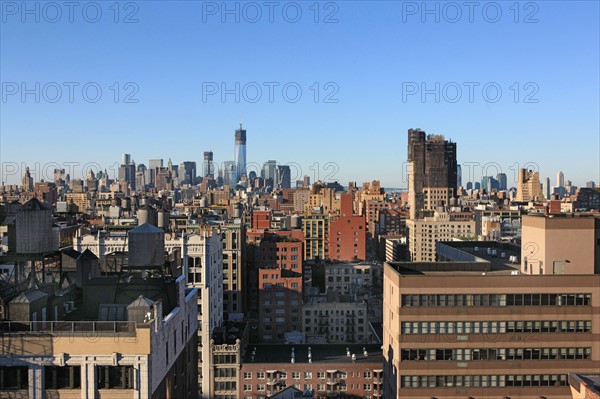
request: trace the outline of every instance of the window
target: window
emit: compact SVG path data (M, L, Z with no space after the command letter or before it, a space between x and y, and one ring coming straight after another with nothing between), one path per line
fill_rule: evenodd
M81 387L81 367L77 366L66 366L62 367L46 366L44 369L44 373L45 389L73 389Z
M244 392L248 392L252 391L252 385L250 384L244 384Z
M0 366L0 374L4 377L0 381L0 390L22 390L27 389L28 385L28 367L24 366Z
M134 373L133 366L97 366L96 372L98 389L134 389L134 381L133 377Z
M248 380L252 379L252 372L244 372L244 380Z
M304 380L308 380L312 379L312 372L304 372Z

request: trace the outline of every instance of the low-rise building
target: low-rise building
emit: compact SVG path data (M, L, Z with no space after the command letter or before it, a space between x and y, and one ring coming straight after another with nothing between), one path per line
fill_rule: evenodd
M364 301L356 301L351 297L340 297L332 294L328 295L322 295L315 297L310 297L304 302L303 307L302 324L307 343L331 343L335 344L352 343L365 343L372 342L372 337L368 326L367 309L367 303Z
M349 345L252 345L247 348L243 364L241 365L238 398L250 399L272 397L291 386L314 397L322 398L331 397L344 397L377 398L382 397L383 375L381 350L379 345Z

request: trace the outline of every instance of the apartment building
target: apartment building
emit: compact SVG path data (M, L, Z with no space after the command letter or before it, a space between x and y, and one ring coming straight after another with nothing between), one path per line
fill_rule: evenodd
M368 325L367 310L367 303L364 301L356 301L349 297L342 297L334 295L325 296L311 297L304 302L302 310L303 311L302 324L307 343L330 343L334 344L353 343L366 343L371 342L371 336Z
M412 219L405 220L408 231L408 243L411 260L417 262L432 262L436 260L436 253L435 251L436 243L440 241L448 241L454 238L473 238L475 234L475 220L455 219L452 213L440 212L435 212L434 216L416 220Z
M243 364L241 365L238 398L251 399L271 397L288 388L293 387L306 393L315 398L347 397L374 398L382 398L383 376L381 349L379 345L349 345L252 345L247 348Z

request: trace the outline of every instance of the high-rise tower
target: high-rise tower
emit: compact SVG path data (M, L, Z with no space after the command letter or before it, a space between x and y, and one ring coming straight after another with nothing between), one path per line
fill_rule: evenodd
M456 197L457 177L456 143L449 142L440 135L430 135L426 136L425 132L419 129L409 129L408 135L409 190L410 219L416 219L420 217L420 212L426 210L434 210L440 205L447 206L450 198Z
M240 128L235 131L235 149L234 160L237 170L237 175L236 177L239 182L242 175L246 173L246 130L242 128L242 124L240 122Z
M203 173L203 177L206 178L214 178L213 156L213 152L211 151L207 151L205 152L204 152Z
M564 175L562 171L558 171L560 172L557 172L557 181L556 186L559 187L563 187L565 186L565 182Z

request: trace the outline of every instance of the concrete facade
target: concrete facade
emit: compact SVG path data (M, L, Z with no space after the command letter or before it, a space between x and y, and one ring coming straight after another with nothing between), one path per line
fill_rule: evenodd
M510 268L501 272L482 272L474 261L424 264L403 263L385 264L384 269L384 331L383 344L386 382L384 396L392 398L430 398L499 397L538 398L542 396L560 399L570 398L567 376L568 371L589 373L600 368L600 296L597 289L600 284L600 275L583 275L539 276L513 275Z
M0 366L6 374L12 368L26 367L28 379L26 389L13 391L18 397L43 399L56 397L90 399L99 398L140 398L196 397L195 363L197 322L197 290L185 288L185 279L181 276L176 282L178 289L178 305L165 316L162 315L162 302L156 302L148 321L94 322L1 322L5 336L0 353ZM0 397L6 397L7 392L0 388ZM55 372L61 377L57 381Z
M436 213L433 217L429 217L419 220L414 220L410 219L406 221L408 232L408 243L411 260L416 262L429 261L436 261L436 256L435 246L438 241L448 241L454 238L472 238L475 234L475 220L454 220L451 213Z
M521 272L531 274L600 274L600 218L592 216L582 216L560 215L546 216L541 215L537 216L523 216L522 222L521 267Z

